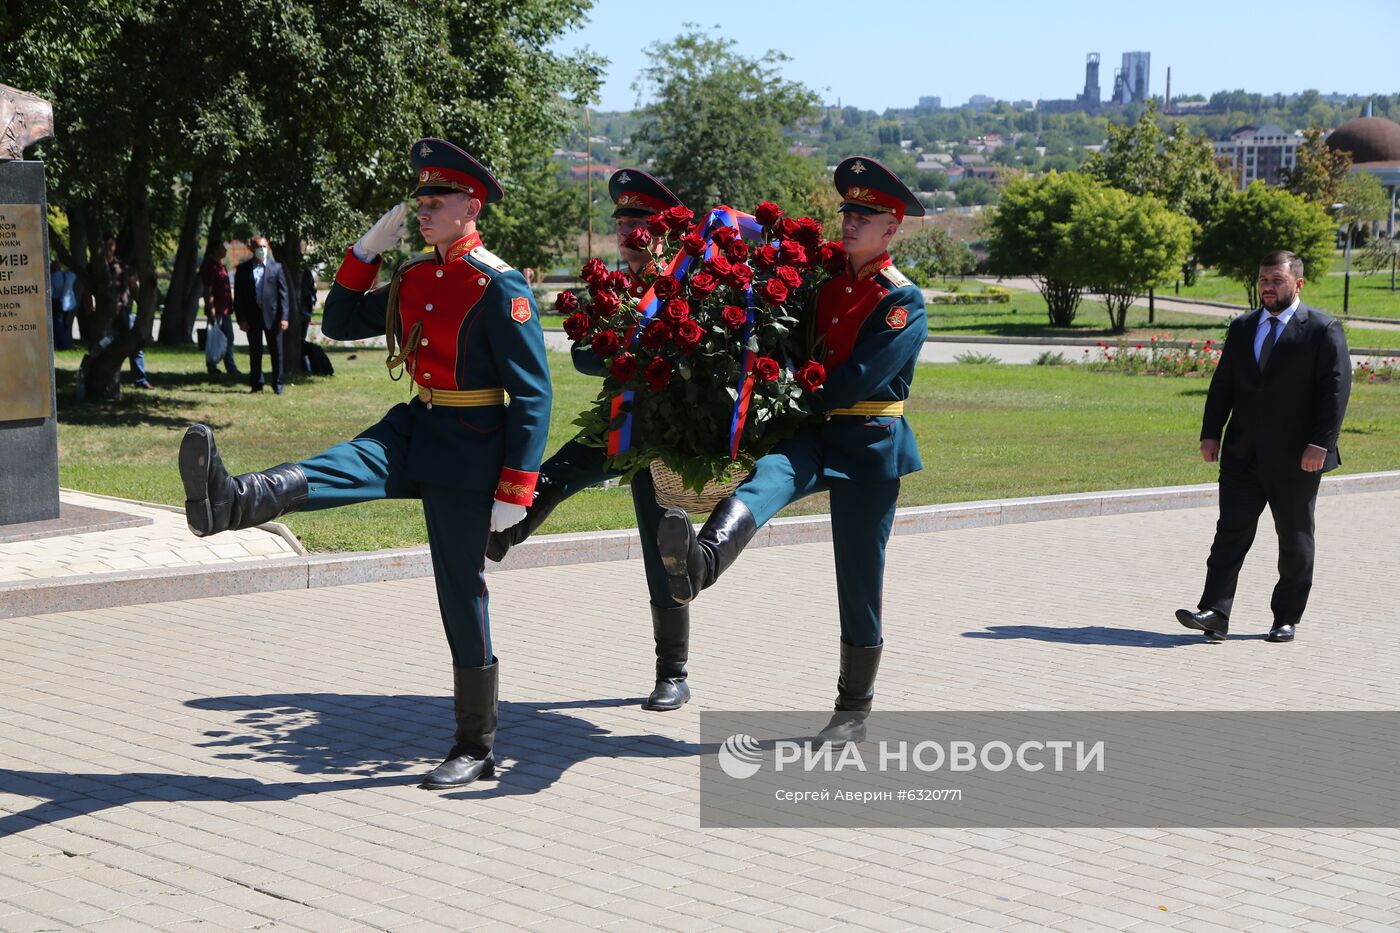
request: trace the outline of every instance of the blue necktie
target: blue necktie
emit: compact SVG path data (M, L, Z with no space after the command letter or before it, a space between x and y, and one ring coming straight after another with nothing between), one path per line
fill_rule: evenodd
M1279 320L1276 316L1271 315L1268 320L1269 330L1265 337L1261 347L1258 362L1261 372L1265 369L1276 340Z

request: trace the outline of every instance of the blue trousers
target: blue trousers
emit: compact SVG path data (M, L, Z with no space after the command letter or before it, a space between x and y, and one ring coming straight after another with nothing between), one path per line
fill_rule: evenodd
M298 464L307 475L309 499L302 509L311 511L382 499L419 498L423 505L441 617L455 667L474 668L492 664L493 657L489 623L489 596L485 579L485 551L494 496L491 490L469 491L447 486L409 481L407 474L407 456L412 420L407 405L397 405L379 422L352 440L335 445L320 454Z
M145 368L144 353L143 349L129 357L130 370L136 383L146 383L148 379ZM118 314L114 330L117 335L135 329L136 313L132 311L124 315ZM99 352L113 342L114 336L108 336L99 341L96 348Z
M656 503L653 481L649 471L643 469L633 475L631 487L635 515L641 540L644 568L651 604L658 608L675 608L678 604L671 598L657 544L657 531L664 509ZM620 474L605 467L606 453L604 449L586 445L575 439L564 444L541 466L541 473L563 489L565 498Z
M865 481L829 478L824 475L824 448L816 431L802 431L756 462L755 470L733 494L750 509L759 528L763 526L788 504L809 495L829 491L841 638L854 647L873 647L882 643L881 607L886 545L892 528L900 479Z

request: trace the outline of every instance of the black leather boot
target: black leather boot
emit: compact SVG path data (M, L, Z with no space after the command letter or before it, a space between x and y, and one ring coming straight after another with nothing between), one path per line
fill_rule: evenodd
M644 704L644 710L665 711L677 709L690 700L690 691L686 682L687 674L685 665L688 653L689 612L688 605L665 609L651 606L656 654L656 681L654 689Z
M231 477L223 466L210 428L202 424L189 427L181 443L178 462L186 497L185 508L188 526L193 534L203 537L227 530L236 530L255 526L300 509L306 502L308 489L305 474L298 465L285 463L264 471Z
M515 525L501 532L490 532L488 539L486 555L490 560L500 562L512 547L523 542L535 532L566 497L563 486L552 481L547 474L541 474L536 485L535 498L527 510L526 517Z
M425 789L438 790L460 787L494 774L493 748L498 718L498 666L494 657L490 665L478 668L454 668L454 709L456 721L454 744L444 761L425 776L420 786Z
M871 647L857 647L842 641L840 648L840 670L835 712L827 726L816 736L815 743L819 745L830 743L839 744L864 742L866 735L866 719L872 707L875 682L883 645Z
M734 561L757 531L754 517L745 504L736 498L731 497L720 501L697 536L688 515L683 509L669 508L660 520L658 528L658 545L667 575L672 598L683 605L689 603L705 588L710 587Z

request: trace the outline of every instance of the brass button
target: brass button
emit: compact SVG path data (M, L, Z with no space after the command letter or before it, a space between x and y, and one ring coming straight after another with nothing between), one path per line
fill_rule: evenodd
M422 338L420 342L420 346L426 346L430 343L427 338Z
M831 319L831 323L834 324L838 323L839 319L840 318L834 317Z
M480 286L484 286L487 284L487 280L484 276L477 279L477 284Z
M432 379L431 378L431 373L426 372L422 374L423 379L428 380Z
M847 286L845 290L847 294L852 293L853 289L851 286Z
M425 305L425 310L428 311L432 311L434 307L433 303L429 303Z
M443 269L437 269L435 275L439 278L443 277L444 273Z

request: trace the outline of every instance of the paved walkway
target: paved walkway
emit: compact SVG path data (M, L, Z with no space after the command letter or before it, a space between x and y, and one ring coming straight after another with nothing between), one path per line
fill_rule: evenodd
M188 601L0 621L0 931L87 929L455 930L968 929L1392 930L1400 900L1400 830L700 830L697 812L699 711L826 708L833 694L837 640L829 544L804 544L749 552L696 607L691 664L695 701L676 713L643 713L637 699L649 688L651 647L639 561L504 571L491 576L496 648L502 663L501 779L437 796L412 785L449 743L449 673L432 584L426 579ZM963 529L894 538L890 551L879 708L972 710L1395 709L1400 701L1400 643L1394 638L1400 491L1330 496L1319 501L1319 566L1312 611L1295 645L1263 643L1274 545L1264 533L1244 573L1232 640L1210 647L1175 624L1170 612L1196 595L1215 511L1202 508ZM1217 792L1232 795L1286 795L1286 779L1260 773Z

